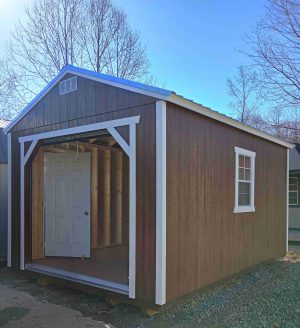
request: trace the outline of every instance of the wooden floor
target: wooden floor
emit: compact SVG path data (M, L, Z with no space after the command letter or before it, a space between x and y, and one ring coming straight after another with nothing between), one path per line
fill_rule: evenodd
M128 256L129 252L128 245L122 245L118 246L113 246L95 249L91 249L91 258L86 259L59 257L47 257L31 261L34 263L50 267L82 274L102 279L124 284L128 284L128 279L129 261Z

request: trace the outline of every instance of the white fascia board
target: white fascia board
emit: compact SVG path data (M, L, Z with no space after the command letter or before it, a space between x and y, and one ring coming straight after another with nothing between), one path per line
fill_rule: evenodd
M231 126L262 138L288 148L291 149L295 147L293 144L284 141L266 133L253 128L224 115L203 106L181 97L175 94L173 94L166 98L165 100L175 104L203 115Z

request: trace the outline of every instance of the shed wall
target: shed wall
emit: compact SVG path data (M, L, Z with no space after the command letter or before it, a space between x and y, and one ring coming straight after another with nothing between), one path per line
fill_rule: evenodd
M49 131L99 122L131 116L140 115L140 122L137 126L137 229L136 259L137 271L136 283L137 299L154 303L155 293L155 172L156 157L155 138L155 105L156 99L86 79L78 77L78 91L67 94L59 97L58 86L53 89L14 127L12 135L12 193L14 197L14 204L12 208L12 264L14 268L19 268L20 230L20 148L18 140L19 136L29 135ZM29 261L30 229L30 223L29 209L26 209L25 214L26 245L25 258ZM118 129L126 140L128 135L127 128ZM25 201L30 197L30 190L26 190Z
M280 257L285 254L286 240L286 194L287 152L285 148L198 114L168 103L167 108L167 301L171 300L199 289L264 261ZM235 146L256 152L255 185L255 212L234 214L235 178Z

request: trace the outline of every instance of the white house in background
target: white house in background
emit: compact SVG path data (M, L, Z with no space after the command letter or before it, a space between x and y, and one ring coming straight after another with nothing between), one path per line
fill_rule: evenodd
M7 180L7 164L8 160L7 155L7 136L3 132L3 130L10 121L0 119L0 261L5 261L7 252L7 187L8 189Z
M289 236L290 248L294 248L293 246L298 242L300 246L300 144L296 144L295 148L290 150L289 167Z

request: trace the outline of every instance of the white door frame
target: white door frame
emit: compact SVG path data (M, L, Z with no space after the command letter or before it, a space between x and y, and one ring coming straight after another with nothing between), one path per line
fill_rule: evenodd
M42 133L38 134L19 137L20 149L20 234L20 269L25 270L25 261L24 257L25 251L25 247L24 243L25 239L25 213L24 209L25 201L25 167L37 144L40 140L69 135L107 129L109 132L116 140L128 156L130 164L129 173L129 258L129 297L133 299L135 298L136 272L136 126L139 122L141 116L134 116L124 118L85 125ZM126 126L129 125L129 144L126 142L116 129L116 127ZM25 142L31 142L30 146L25 154Z

